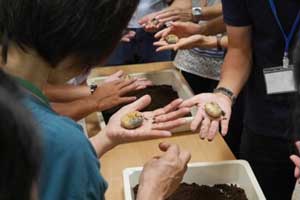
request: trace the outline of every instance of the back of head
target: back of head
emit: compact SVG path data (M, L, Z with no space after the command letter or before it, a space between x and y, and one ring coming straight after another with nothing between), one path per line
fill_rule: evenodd
M0 150L0 169L1 173L0 180L0 199L3 200L22 199L27 200L31 199L33 183L37 181L40 166L41 156L41 150L39 138L35 127L29 116L31 115L23 108L18 100L20 96L17 87L12 80L8 77L0 70Z
M120 39L123 30L127 25L132 15L135 10L139 0L0 0L0 30L3 34L2 40L3 46L2 57L6 62L7 50L12 43L21 47L25 50L26 48L35 50L41 57L53 66L57 65L61 61L65 58L70 55L76 56L83 64L96 64L110 54Z

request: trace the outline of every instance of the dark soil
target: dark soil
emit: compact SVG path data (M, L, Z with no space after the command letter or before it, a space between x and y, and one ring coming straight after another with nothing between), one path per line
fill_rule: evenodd
M248 198L247 198L244 190L234 185L221 184L212 186L201 185L195 184L196 183L190 184L182 183L178 189L177 189L173 195L167 199L165 200L248 200ZM136 196L138 189L138 184L134 189L135 196Z
M150 86L145 89L139 90L126 94L125 96L135 96L139 98L147 94L151 96L152 100L150 105L146 107L143 111L152 111L165 106L172 102L174 100L178 98L179 98L178 93L171 87L173 86L165 85L159 85L155 86ZM107 123L111 116L126 104L121 105L108 110L102 112L105 122Z

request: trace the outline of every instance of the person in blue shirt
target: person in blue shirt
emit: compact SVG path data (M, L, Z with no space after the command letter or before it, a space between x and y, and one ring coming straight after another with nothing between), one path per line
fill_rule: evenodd
M31 112L40 131L42 142L42 164L40 176L38 182L39 200L74 200L103 199L107 184L99 172L100 165L99 158L109 150L122 143L171 136L169 130L185 123L184 119L180 118L190 112L188 108L178 108L182 102L179 98L166 107L150 112L142 113L146 120L140 128L133 130L128 130L121 127L120 122L121 117L130 112L140 110L149 104L151 100L150 96L145 96L133 103L123 108L110 119L108 126L95 136L89 139L85 137L80 126L70 119L59 115L52 109L47 98L41 90L47 84L61 84L81 73L89 66L103 63L112 51L122 36L122 31L126 26L138 4L138 0L105 0L101 1L95 0L43 0L0 0L0 29L3 34L2 41L2 68L18 82L25 94L21 101ZM179 149L177 145L160 144L160 150L166 151L166 155L149 161L141 177L141 188L139 193L144 195L137 199L165 199L178 185L186 169L186 165L190 158L190 154ZM175 179L171 177L179 177Z

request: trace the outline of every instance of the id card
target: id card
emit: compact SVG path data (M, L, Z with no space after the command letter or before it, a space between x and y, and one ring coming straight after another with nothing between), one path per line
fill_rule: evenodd
M293 72L294 66L292 65L287 66L289 67L285 67L279 66L280 67L267 68L263 70L266 84L267 94L278 94L285 93L296 92L296 89L294 77L294 70Z

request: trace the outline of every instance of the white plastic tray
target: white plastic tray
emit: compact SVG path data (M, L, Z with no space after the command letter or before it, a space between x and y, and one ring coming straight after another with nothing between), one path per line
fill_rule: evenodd
M193 96L193 93L188 84L178 70L174 69L167 69L169 70L157 71L159 72L144 73L140 73L128 74L132 77L146 78L150 80L156 85L162 85L164 84L173 86L173 89L178 92L179 97L185 100ZM196 109L192 109L191 114L192 112L192 117L186 117L186 119L187 123L184 125L173 130L172 131L173 133L182 132L190 130L190 124L197 111ZM87 80L88 85L100 83L100 84L107 78L105 77L95 77ZM103 128L107 125L106 124L103 118L103 116L101 112L97 112L98 116L100 127Z
M195 163L189 164L188 169L183 179L183 182L191 184L196 183L200 185L229 184L236 184L240 187L244 189L249 200L266 200L264 195L248 162L243 160L238 160L234 161L228 161L212 163ZM125 200L134 200L134 196L133 189L138 183L140 174L142 170L142 166L137 168L128 168L123 171L123 178L124 188Z

